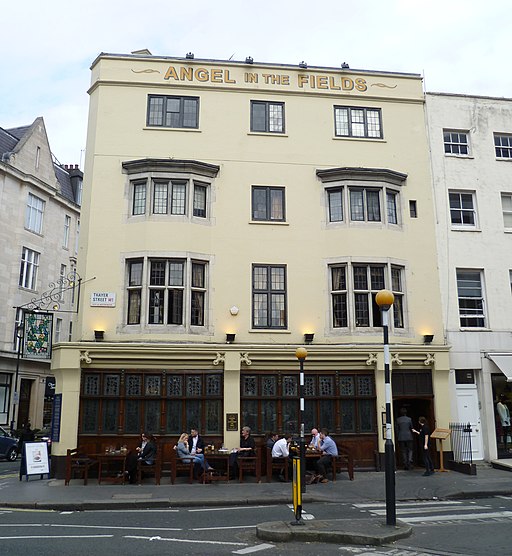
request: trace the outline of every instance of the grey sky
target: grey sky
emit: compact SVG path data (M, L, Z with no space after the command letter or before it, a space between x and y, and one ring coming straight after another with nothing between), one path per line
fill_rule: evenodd
M147 47L154 55L183 56L191 50L199 58L244 60L249 54L256 61L296 64L303 60L312 65L339 67L342 61L357 69L395 71L425 74L425 90L430 91L504 97L512 97L512 74L508 61L512 31L509 0L432 0L428 2L416 0L279 0L272 1L196 0L192 3L173 0L21 0L11 2L0 2L0 53L0 126L6 128L30 123L38 116L44 116L52 150L62 163L83 163L87 127L89 66L100 52L126 53Z

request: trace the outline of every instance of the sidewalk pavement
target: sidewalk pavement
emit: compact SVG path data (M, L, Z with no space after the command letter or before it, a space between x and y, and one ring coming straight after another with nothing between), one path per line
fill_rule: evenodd
M244 484L236 481L189 485L185 478L179 478L175 485L171 485L168 477L163 477L161 485L151 484L150 479L142 485L98 484L94 478L85 487L80 479L72 480L69 486L64 486L64 480L42 479L37 476L20 482L17 474L0 478L0 507L42 509L62 511L80 511L101 509L168 508L191 506L214 506L290 504L292 500L292 483L266 482L256 483L252 476ZM410 471L397 470L395 478L396 501L474 498L497 495L512 495L512 476L508 470L494 468L485 464L478 464L476 475L472 476L453 471L437 472L433 476L424 477L420 468ZM357 544L383 544L411 534L412 528L399 522L396 527L386 526L381 517L368 520L314 520L295 527L286 522L275 522L259 525L257 529L258 536L267 540L282 541L294 539ZM313 502L361 503L366 502L385 501L385 474L381 472L355 472L355 481L350 481L346 473L338 474L336 482L308 485L303 496L303 506Z

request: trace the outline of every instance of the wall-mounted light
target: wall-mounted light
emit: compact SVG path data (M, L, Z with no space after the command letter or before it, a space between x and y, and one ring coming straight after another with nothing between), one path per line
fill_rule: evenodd
M313 341L314 337L314 333L305 333L304 336L304 340L306 344L311 344Z
M425 334L427 335L423 335L424 344L428 344L432 343L433 339L434 339L434 335L432 334Z
M94 335L95 341L103 341L104 339L104 330L94 330Z
M249 64L253 64L253 58L250 56L248 56L247 58L246 56L245 63Z
M234 342L235 340L236 334L234 333L227 333L226 336L226 343L230 344Z
M189 51L186 55L186 59L194 59L194 53L190 52Z
M307 69L307 67L308 67L306 62L305 61L301 61L299 64L299 67L303 69Z

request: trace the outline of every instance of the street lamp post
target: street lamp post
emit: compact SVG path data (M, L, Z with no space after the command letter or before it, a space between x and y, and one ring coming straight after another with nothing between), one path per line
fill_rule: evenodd
M11 421L10 425L11 433L13 433L15 429L15 418L16 406L19 405L19 397L18 384L21 353L23 338L23 324L16 326L17 352L15 375L13 387L12 402L12 410ZM25 321L22 319L22 323Z
M391 392L390 369L389 336L388 324L389 320L389 310L394 301L394 296L391 291L383 289L376 294L376 302L381 310L383 331L384 349L385 385L386 417L385 462L386 502L386 524L396 526L395 476L395 459L394 448L392 438L391 411L391 403L392 397Z
M300 436L299 443L300 468L301 482L301 492L306 492L305 475L305 434L304 411L304 362L308 353L304 347L299 347L296 351L296 356L299 362L299 367L300 371L299 382L300 409L299 416Z

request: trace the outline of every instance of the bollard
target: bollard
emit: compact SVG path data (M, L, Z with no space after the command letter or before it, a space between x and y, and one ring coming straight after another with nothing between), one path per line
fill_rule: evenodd
M302 519L302 486L301 484L302 480L301 460L300 456L295 456L292 458L293 468L292 489L293 508L296 521L291 523L291 525L304 525L304 521Z

